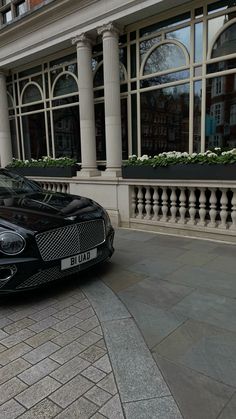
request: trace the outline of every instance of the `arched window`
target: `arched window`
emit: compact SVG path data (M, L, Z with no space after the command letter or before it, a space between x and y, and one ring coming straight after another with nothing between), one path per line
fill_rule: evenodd
M73 93L78 93L78 86L76 81L74 77L67 73L61 75L56 82L55 86L54 87L54 97L57 96L61 96Z
M232 54L236 52L235 48L236 40L236 23L234 23L226 28L219 36L213 46L211 58L214 58L226 55Z
M42 96L40 91L38 87L34 84L31 84L27 86L23 94L22 103L24 104L28 104L34 102L40 101L42 100Z
M177 45L173 43L166 43L157 46L151 53L148 57L145 63L143 71L143 75L146 75L159 72L168 70L179 67L186 66L186 57L183 50Z

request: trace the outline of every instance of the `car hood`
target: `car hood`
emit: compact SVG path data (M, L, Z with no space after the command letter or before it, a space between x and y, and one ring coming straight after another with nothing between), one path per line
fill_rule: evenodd
M86 221L97 218L103 217L104 210L96 203L90 199L78 196L59 193L36 192L38 193L28 194L17 196L15 195L5 199L0 199L0 228L7 228L14 229L14 225L33 231L44 231L50 229L56 228L81 221Z

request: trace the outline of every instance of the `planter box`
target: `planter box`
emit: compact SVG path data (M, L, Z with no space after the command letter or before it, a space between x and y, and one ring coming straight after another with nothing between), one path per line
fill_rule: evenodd
M22 176L26 176L45 177L72 177L76 175L76 171L77 171L81 170L79 166L68 166L64 167L14 167L8 169L13 172Z
M134 179L166 179L177 180L181 179L190 180L236 180L236 164L220 165L222 164L213 164L209 165L205 164L183 164L179 165L178 164L170 166L162 167L158 167L154 168L150 166L122 166L122 174L123 178Z

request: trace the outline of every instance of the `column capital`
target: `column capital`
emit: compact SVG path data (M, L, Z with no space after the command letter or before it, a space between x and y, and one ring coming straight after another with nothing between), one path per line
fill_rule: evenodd
M97 28L97 31L98 35L106 36L106 34L109 34L110 37L111 33L112 35L118 37L121 31L120 30L117 25L116 25L112 22L108 22L110 23L105 24L100 27Z
M83 46L91 47L93 44L93 40L85 33L81 33L83 34L78 35L73 38L72 39L72 45L76 45L78 47L85 47Z

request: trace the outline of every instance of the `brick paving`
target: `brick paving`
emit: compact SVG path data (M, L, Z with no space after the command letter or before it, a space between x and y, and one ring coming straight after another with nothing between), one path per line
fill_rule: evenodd
M18 418L25 419L75 418L85 419L90 418L96 419L111 418L122 419L124 416L106 345L103 338L103 334L99 320L84 293L77 287L53 298L45 292L41 299L28 296L25 303L20 303L21 297L14 298L0 308L0 322L1 326L0 337L0 419L11 419Z

